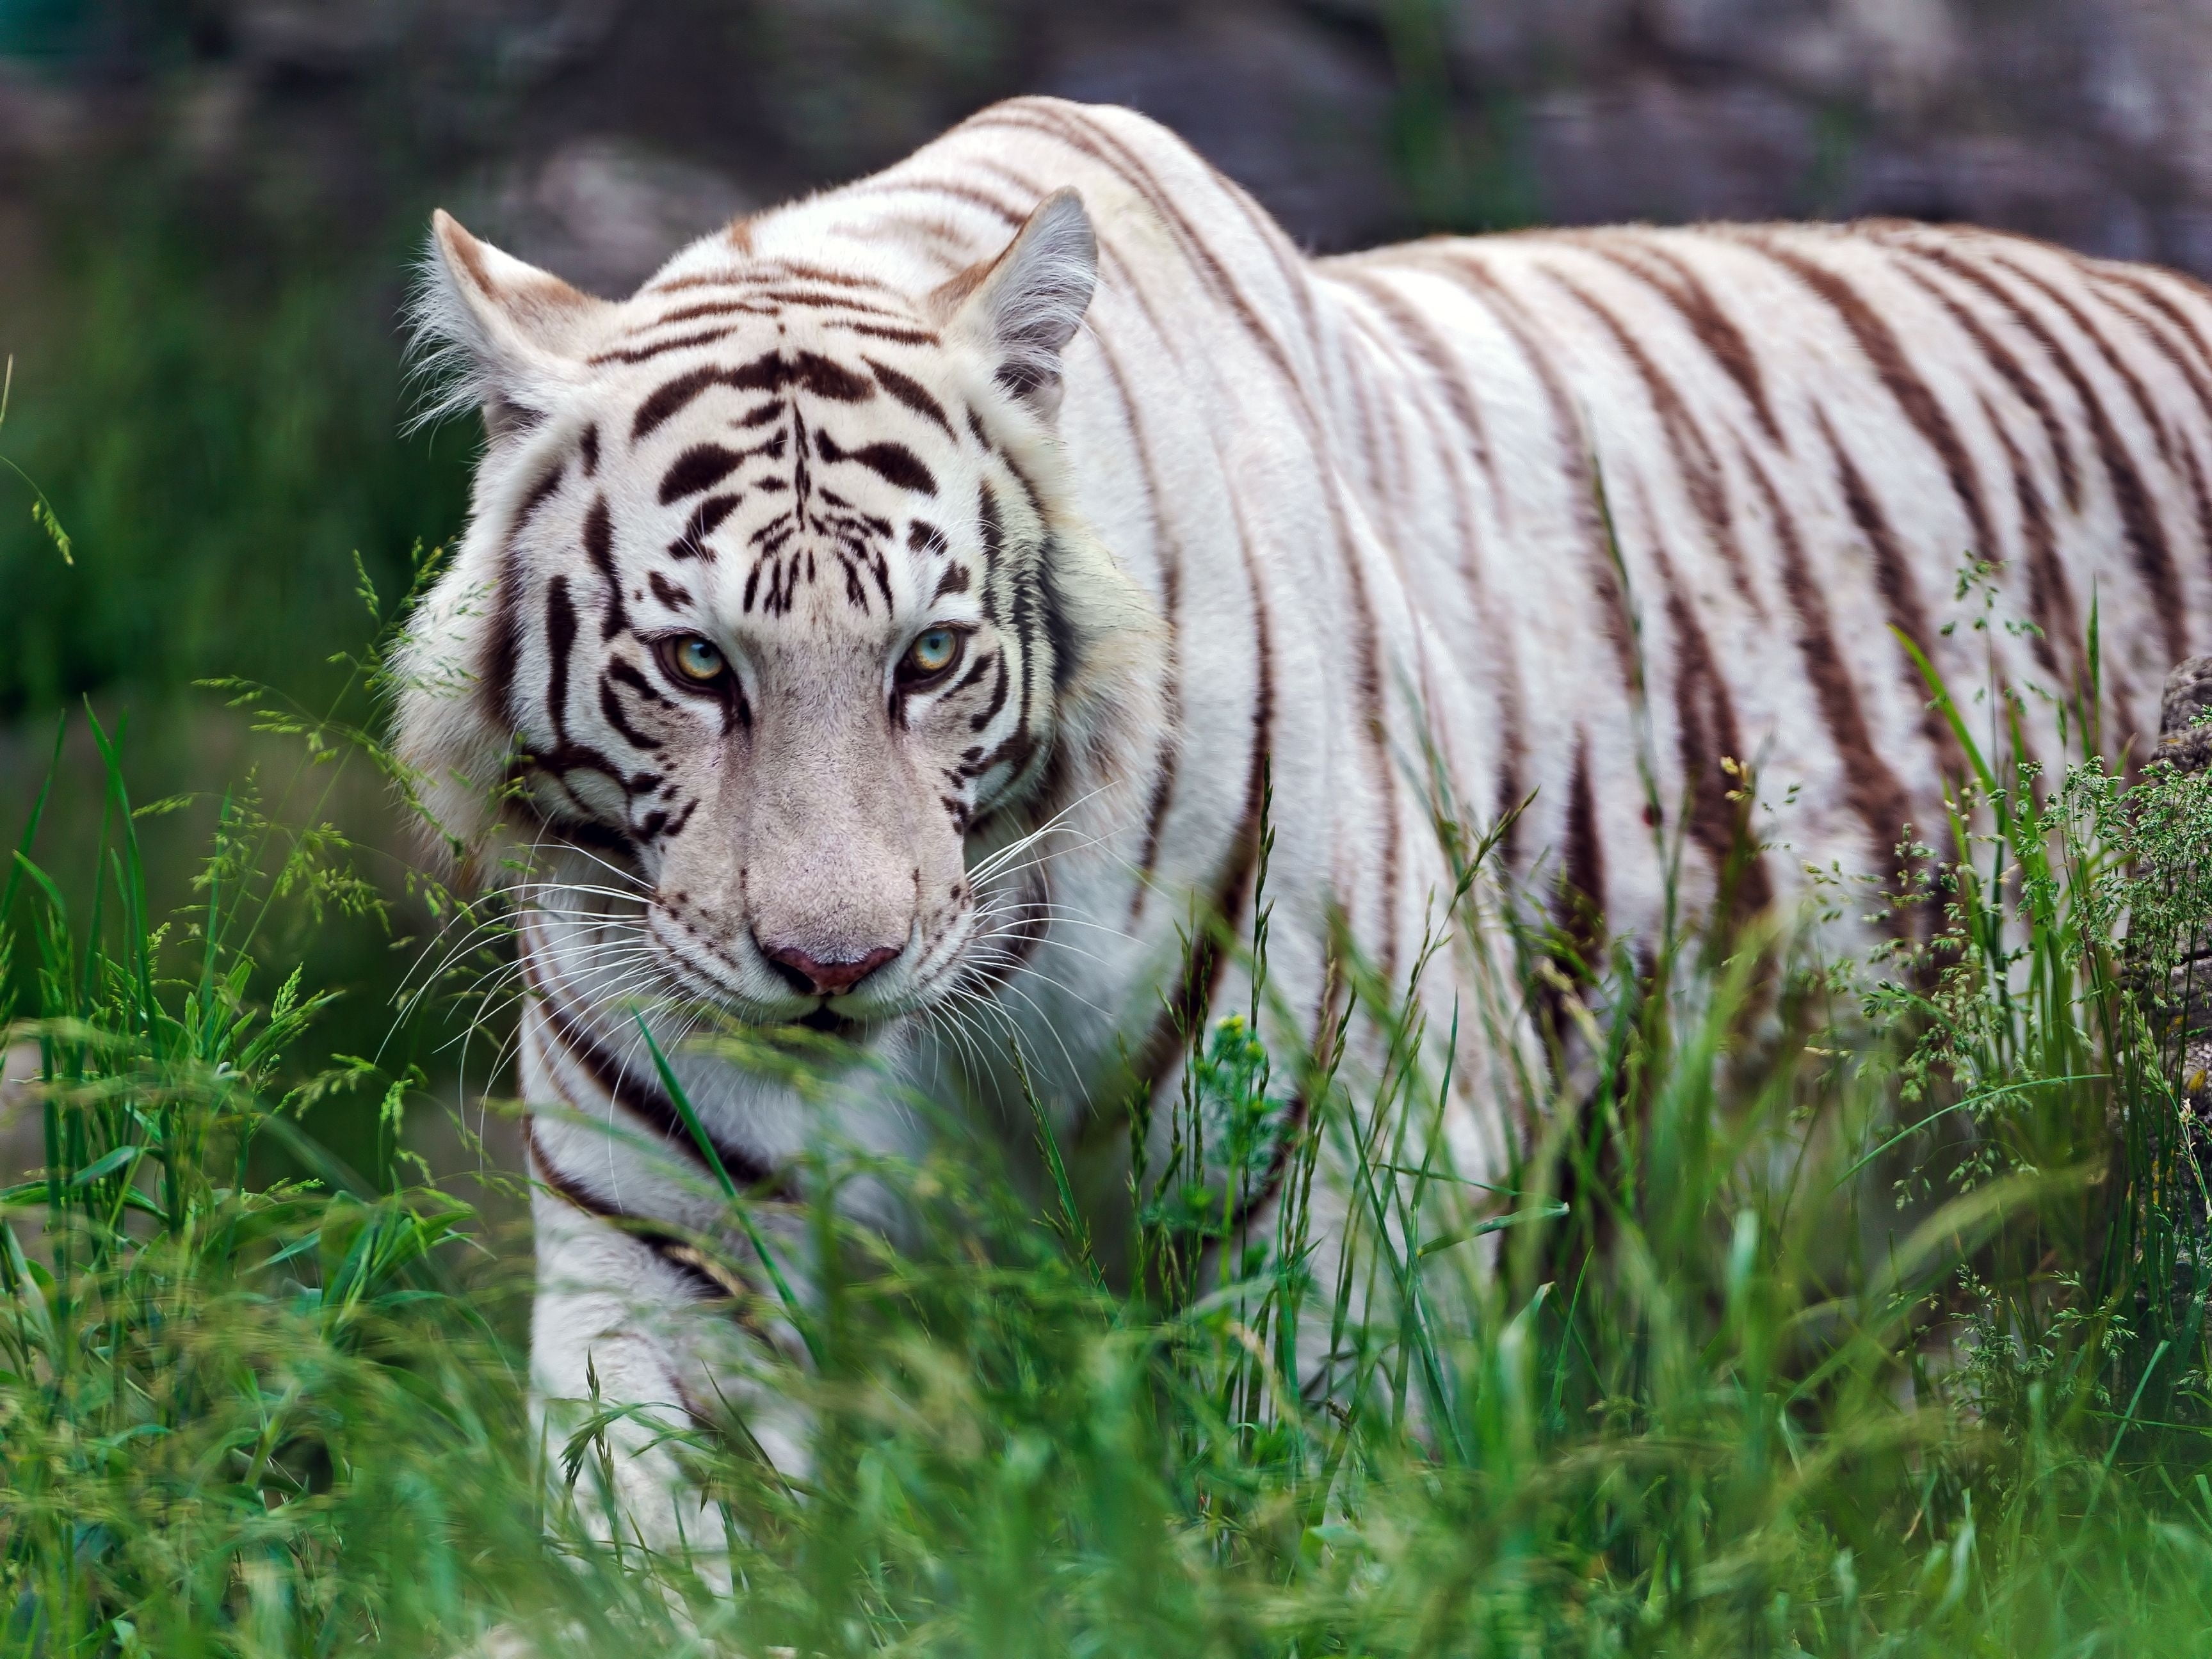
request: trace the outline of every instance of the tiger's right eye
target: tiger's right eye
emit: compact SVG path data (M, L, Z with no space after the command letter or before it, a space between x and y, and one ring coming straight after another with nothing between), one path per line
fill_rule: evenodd
M666 651L667 658L677 673L687 680L703 685L719 678L726 669L726 660L720 650L710 641L698 636L689 636L675 641Z

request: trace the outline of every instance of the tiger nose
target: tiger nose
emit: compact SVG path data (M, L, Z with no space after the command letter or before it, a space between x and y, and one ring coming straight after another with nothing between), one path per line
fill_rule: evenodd
M756 935L756 944L779 974L802 995L830 996L848 993L860 981L899 954L899 947L881 947L848 960L822 960L799 948L761 940Z

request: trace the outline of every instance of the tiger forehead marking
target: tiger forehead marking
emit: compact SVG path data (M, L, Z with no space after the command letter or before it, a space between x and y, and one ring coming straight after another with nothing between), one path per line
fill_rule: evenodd
M742 614L787 615L800 590L832 574L847 603L863 615L893 612L895 566L927 550L954 558L942 532L916 514L917 498L934 504L941 475L973 469L980 457L962 457L942 403L914 376L858 356L850 361L780 340L743 361L699 363L661 381L637 398L629 425L630 464L657 479L653 493L658 506L680 507L685 517L665 548L668 559L702 561L742 572ZM936 571L912 570L912 587L937 579ZM649 330L666 324L665 315L641 325Z

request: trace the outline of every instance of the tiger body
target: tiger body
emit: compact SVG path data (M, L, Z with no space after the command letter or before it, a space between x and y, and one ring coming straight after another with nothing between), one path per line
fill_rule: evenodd
M465 238L446 238L451 316L493 431L467 543L417 623L401 734L464 845L496 833L457 793L526 752L524 824L544 877L525 897L523 1055L541 1261L533 1374L547 1400L602 1392L670 1412L735 1396L770 1457L803 1457L797 1420L714 1376L725 1287L681 1239L724 1226L722 1202L636 1029L641 1007L726 1169L769 1196L763 1226L803 1261L794 1164L824 1136L912 1156L932 1132L888 1085L822 1105L679 1044L687 1002L769 1022L799 1015L757 954L782 951L885 1069L1028 1141L1006 1055L1018 1047L1066 1142L1142 1079L1173 1088L1182 1025L1245 1006L1246 970L1193 919L1249 930L1267 782L1270 988L1304 1044L1332 1026L1345 995L1330 918L1377 972L1402 982L1444 916L1454 879L1435 814L1504 826L1492 875L1523 900L1648 939L1661 924L1672 861L1689 905L1710 903L1732 856L1736 902L1790 906L1818 869L1881 877L1906 825L1936 827L1961 754L1899 636L1925 649L1959 697L2018 693L2031 751L2058 760L2057 699L2088 681L2080 642L2095 606L2108 733L2154 732L2164 669L2203 637L2212 596L2212 306L2188 280L1978 232L1899 225L1583 232L1441 239L1316 262L1177 139L1128 112L1026 99L986 111L885 173L750 220L684 251L627 303L591 301ZM1498 1109L1497 1070L1527 1035L1468 1020L1442 1134L1461 1175L1498 1175L1528 1129ZM1074 282L1081 330L949 372L969 311L1027 258L1048 300ZM969 652L959 685L879 699L833 703L946 603ZM860 935L805 929L867 891L891 964L834 997L817 967ZM655 633L769 664L695 708L669 681ZM2036 629L1942 632L1967 560L1984 559ZM1021 247L1071 187L1096 233L1096 289ZM681 1530L674 1463L641 1432L617 1477L625 1506ZM1434 1044L1498 948L1489 939L1437 954L1421 980ZM896 1207L862 1183L840 1201L895 1233ZM1739 761L1757 768L1756 847L1741 846ZM1062 268L1083 239L1054 219Z

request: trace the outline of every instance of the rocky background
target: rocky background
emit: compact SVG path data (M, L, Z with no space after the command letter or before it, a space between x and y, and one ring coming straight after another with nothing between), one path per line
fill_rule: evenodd
M1875 213L1984 220L2112 253L2212 268L2212 6L2203 0L1131 0L1096 7L1024 0L0 0L0 161L15 193L55 166L136 145L213 191L378 216L427 185L475 196L510 234L612 286L632 278L677 234L728 209L879 166L982 102L1024 89L1131 103L1180 129L1317 248L1340 247L1437 225Z
M349 550L394 581L416 537L436 543L459 518L463 438L402 446L394 321L428 209L443 202L479 231L591 288L626 289L680 241L744 209L884 165L982 103L1026 89L1133 104L1179 129L1318 251L1434 230L1614 220L1881 214L1978 221L2212 275L2212 0L1133 0L1078 6L1063 0L0 0L0 348L18 357L17 418L0 451L33 471L99 559L71 574L9 508L0 519L0 721L114 685L175 687L198 673L295 668L356 627Z
M89 695L109 720L130 716L139 796L194 790L196 804L145 826L150 856L183 877L222 788L253 766L274 811L333 818L391 854L364 856L396 892L405 860L373 777L285 806L283 762L194 680L251 674L322 710L349 673L329 658L370 637L362 575L388 615L416 546L434 547L461 523L471 436L457 426L404 440L398 310L432 206L590 288L626 289L682 240L744 209L885 164L981 104L1024 90L1131 104L1181 130L1317 251L1420 233L1553 222L1873 214L1973 220L2212 275L2212 0L0 0L0 351L14 360L0 456L38 480L74 538L73 565L27 519L28 488L0 468L0 836L10 840L44 772L53 714ZM323 925L286 941L314 981L360 986L330 1046L367 1054L383 1038L393 955L375 931ZM80 721L47 831L58 874L87 883L100 796Z

